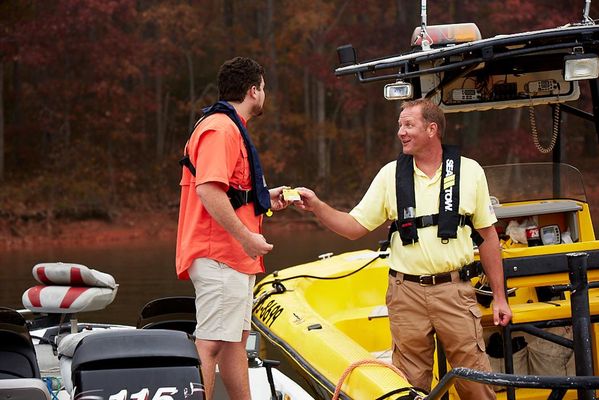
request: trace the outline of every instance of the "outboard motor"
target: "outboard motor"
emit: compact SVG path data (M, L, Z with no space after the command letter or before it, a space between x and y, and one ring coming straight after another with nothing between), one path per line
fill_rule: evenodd
M183 332L167 330L123 330L109 330L88 335L82 338L74 351L71 368L74 391L73 397L82 400L86 399L125 400L133 398L187 400L205 400L203 383L200 371L200 362L194 342Z

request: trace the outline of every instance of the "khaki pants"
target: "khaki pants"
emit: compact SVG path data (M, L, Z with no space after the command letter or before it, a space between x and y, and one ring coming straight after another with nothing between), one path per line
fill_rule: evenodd
M389 283L386 297L393 341L393 364L402 370L412 385L427 390L431 389L434 349L434 334L436 333L445 350L447 358L452 367L462 367L491 372L490 365L485 350L482 328L480 321L481 313L476 300L474 290L470 283L461 281L454 271L451 282L430 286L422 286L417 283L403 280L403 275L399 272L396 277L389 276ZM461 400L478 400L495 399L495 394L490 386L462 380L456 380L456 388Z

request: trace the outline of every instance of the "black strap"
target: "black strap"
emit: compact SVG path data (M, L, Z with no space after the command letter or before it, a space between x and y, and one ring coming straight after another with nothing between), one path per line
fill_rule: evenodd
M459 227L468 226L471 228L471 232L470 236L474 243L479 247L484 241L484 240L478 231L474 227L471 217L468 215L463 215L459 214L459 220L458 225ZM439 214L433 214L414 218L413 225L418 229L425 228L425 227L438 225ZM393 221L390 226L387 239L388 240L380 242L381 245L380 250L385 251L389 248L391 241L392 234L398 231L398 221Z
M187 167L192 175L195 177L196 175L196 170L193 164L190 159L188 154L185 154L179 161L179 165L183 167ZM187 151L187 147L186 145L185 151Z
M416 210L414 184L414 178L413 157L402 153L398 158L396 169L396 190L397 202L398 222L396 226L400 233L401 240L404 245L408 245L418 242L417 228L415 224Z
M251 190L247 191L236 189L234 187L230 186L227 192L227 197L228 195L230 201L233 208L236 209L253 201L252 192Z
M193 133L199 124L205 119L207 115L203 115L195 124L192 130L191 129L190 137L186 143L184 150L184 155L179 161L179 165L182 167L187 167L192 175L192 176L196 177L196 171L195 167L191 161L189 157L188 148L189 142Z
M438 231L437 235L445 243L450 239L457 239L457 229L460 222L459 206L460 200L459 188L460 180L460 154L458 146L447 146L443 145L443 155L442 176L439 199Z

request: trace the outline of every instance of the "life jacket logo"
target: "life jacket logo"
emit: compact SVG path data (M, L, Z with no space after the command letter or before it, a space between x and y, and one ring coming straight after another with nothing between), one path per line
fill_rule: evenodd
M445 177L443 181L445 211L453 211L453 194L452 189L455 184L455 175L453 170L454 166L453 160L450 159L446 160Z

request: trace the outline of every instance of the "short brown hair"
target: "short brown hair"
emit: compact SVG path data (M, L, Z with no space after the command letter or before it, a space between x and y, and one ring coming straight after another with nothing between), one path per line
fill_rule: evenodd
M241 102L243 101L248 90L253 86L260 88L261 82L264 75L264 68L258 63L250 58L242 57L236 57L225 62L220 68L218 75L218 84L219 100Z
M428 123L436 123L438 130L438 136L443 139L446 123L445 117L443 112L438 105L434 103L431 100L424 98L414 100L408 101L402 103L401 108L402 111L408 108L416 107L420 107L422 118Z

